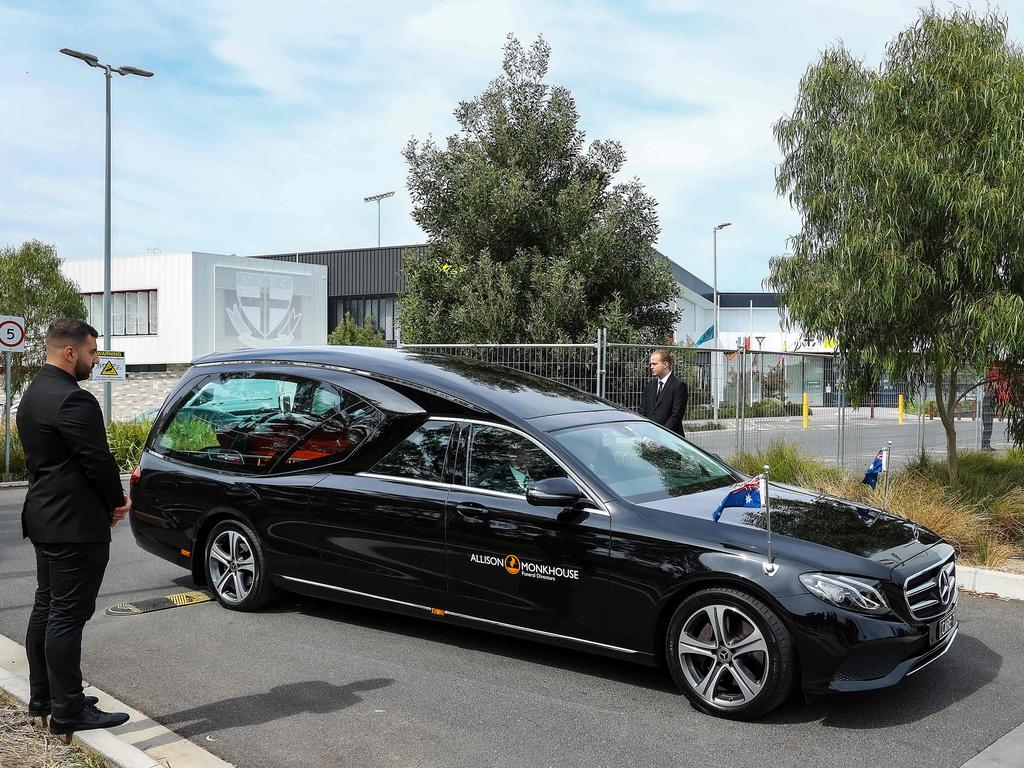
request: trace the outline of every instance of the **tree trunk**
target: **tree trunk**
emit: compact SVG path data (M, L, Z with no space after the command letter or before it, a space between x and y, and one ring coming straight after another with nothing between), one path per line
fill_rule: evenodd
M956 398L957 370L956 366L951 367L948 393L943 397L943 383L942 379L943 371L941 365L937 365L933 374L936 397L936 406L946 434L947 464L950 486L954 488L958 487L959 464L957 450L957 439L953 414Z

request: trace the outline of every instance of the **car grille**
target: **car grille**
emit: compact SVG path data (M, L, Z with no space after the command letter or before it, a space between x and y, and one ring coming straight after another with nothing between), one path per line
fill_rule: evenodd
M874 680L884 677L890 673L902 659L905 652L903 648L896 646L869 647L853 653L844 660L834 675L834 679L840 681L857 681Z
M956 602L957 592L955 562L952 553L947 559L940 563L929 567L913 575L906 580L904 587L904 593L911 615L917 620L927 620L936 618L944 614Z

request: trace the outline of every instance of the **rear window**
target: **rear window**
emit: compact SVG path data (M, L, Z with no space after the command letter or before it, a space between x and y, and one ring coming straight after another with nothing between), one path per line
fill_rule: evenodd
M294 468L310 462L326 463L344 458L365 441L383 415L360 398L331 385L302 378L263 373L239 372L218 376L201 382L181 399L153 442L155 451L192 464L249 473L265 473L285 456L282 467Z

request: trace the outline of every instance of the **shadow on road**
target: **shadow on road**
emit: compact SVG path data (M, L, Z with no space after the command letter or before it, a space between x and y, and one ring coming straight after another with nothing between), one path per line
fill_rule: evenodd
M326 713L338 711L360 703L363 699L360 693L387 687L395 682L388 678L376 678L353 682L340 686L323 681L305 681L276 686L266 692L230 698L167 714L155 715L154 719L181 736L189 738L212 731L263 724L303 713Z
M962 629L951 650L938 661L891 688L867 692L828 695L805 704L802 697L797 696L786 705L763 719L763 723L792 724L819 721L824 726L845 729L874 729L900 726L920 721L964 700L996 678L1002 665L1002 657L976 638L964 635Z

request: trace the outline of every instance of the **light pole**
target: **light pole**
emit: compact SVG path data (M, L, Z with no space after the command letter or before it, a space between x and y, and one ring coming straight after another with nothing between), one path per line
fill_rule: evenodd
M364 202L376 202L378 210L378 248L381 244L380 213L380 201L392 197L395 193L393 190L388 192L364 197Z
M723 222L713 227L713 313L714 335L714 346L716 350L719 346L719 297L717 287L717 232L731 225L731 222ZM713 420L717 422L718 418L719 399L718 394L717 374L718 364L712 368L713 374L715 391L713 395ZM713 352L713 359L717 360L717 354Z
M122 76L133 75L144 77L153 77L152 72L129 66L114 67L101 63L97 56L62 47L60 53L82 60L91 67L103 69L106 79L106 121L105 144L105 205L104 274L103 322L104 346L107 351L112 350L111 252L111 82L113 72ZM112 407L110 382L103 382L103 405L105 423L111 422Z

